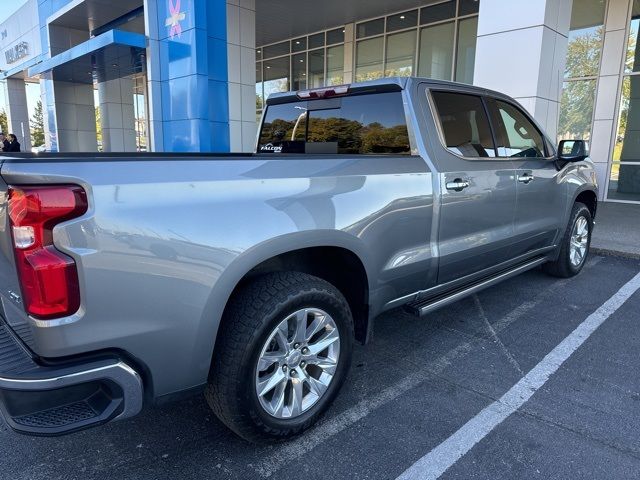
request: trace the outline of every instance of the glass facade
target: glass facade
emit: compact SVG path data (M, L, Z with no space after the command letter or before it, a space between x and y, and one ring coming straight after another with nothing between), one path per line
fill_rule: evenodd
M479 0L431 0L423 7L354 23L354 38L346 40L348 45L353 45L353 66L345 65L345 28L341 27L257 48L256 65L256 107L260 118L265 99L272 93L345 83L345 71L353 72L352 81L357 82L372 80L388 76L418 76L469 83L473 81L479 6Z
M633 201L640 201L640 48L638 44L640 37L640 0L634 0L628 36L620 105L616 138L613 155L613 162L611 166L608 190L608 199L612 200Z
M582 9L572 9L572 13L561 103L558 131L558 140L565 139L577 139L590 140L591 136L597 82L600 66L603 45L604 25L606 6L606 0L583 0Z
M344 83L344 26L333 29L257 48L256 53L256 107L259 120L266 99L270 94L292 90L300 90Z

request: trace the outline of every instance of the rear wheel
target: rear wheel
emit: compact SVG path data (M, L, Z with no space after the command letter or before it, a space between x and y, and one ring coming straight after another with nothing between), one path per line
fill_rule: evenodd
M336 396L346 376L350 365L353 337L353 323L349 306L340 292L329 283L310 275L294 272L284 272L262 276L244 286L231 300L224 317L214 358L211 382L206 391L207 401L218 417L237 434L250 441L289 437L298 434L313 424Z
M555 276L567 278L577 275L582 269L587 259L590 248L593 225L593 220L589 209L583 203L575 202L570 219L562 241L559 256L554 262L550 262L544 265L544 270L548 273Z

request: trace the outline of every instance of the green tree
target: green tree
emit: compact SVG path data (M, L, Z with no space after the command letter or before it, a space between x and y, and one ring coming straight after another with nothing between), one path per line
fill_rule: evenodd
M44 130L44 119L43 108L41 100L38 100L35 109L31 122L32 146L37 147L44 145L45 141Z
M4 109L0 111L0 131L6 134L8 134L8 120L7 115L5 110Z

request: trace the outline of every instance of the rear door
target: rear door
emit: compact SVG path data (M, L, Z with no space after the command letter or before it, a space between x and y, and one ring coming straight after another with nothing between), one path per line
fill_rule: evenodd
M499 156L510 159L516 168L517 184L517 205L513 251L514 256L532 253L553 245L558 234L562 227L561 223L566 202L565 187L558 179L560 173L557 169L553 154L548 147L543 135L526 113L516 104L497 99L490 99L487 103L491 113L495 129Z
M439 243L440 257L438 283L443 284L495 266L510 259L510 249L514 232L514 220L516 208L516 189L515 168L510 159L497 157L487 111L482 96L448 91L431 91L430 95L438 129L438 140L433 142L434 152L439 174L441 200L439 224Z

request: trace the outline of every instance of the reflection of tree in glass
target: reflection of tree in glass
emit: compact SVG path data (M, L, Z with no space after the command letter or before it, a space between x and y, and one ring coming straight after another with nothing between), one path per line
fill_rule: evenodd
M408 153L410 149L407 128L404 124L388 127L376 122L365 126L360 122L339 117L319 118L310 117L308 132L306 139L307 143L337 143L339 153L346 154L389 153ZM260 140L261 144L284 142L291 140L296 122L275 118L272 122L264 124ZM299 125L294 139L304 141L304 125Z
M407 128L404 124L391 127L386 127L379 123L372 123L366 126L357 121L334 117L324 119L320 118L310 118L307 142L337 142L340 153L407 153L410 149Z
M601 53L603 40L603 26L595 28L591 28L580 31L572 32L568 47L566 68L565 73L565 78L573 78L596 75L598 74Z

